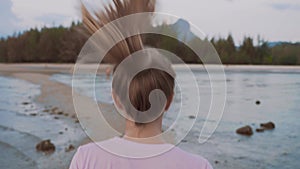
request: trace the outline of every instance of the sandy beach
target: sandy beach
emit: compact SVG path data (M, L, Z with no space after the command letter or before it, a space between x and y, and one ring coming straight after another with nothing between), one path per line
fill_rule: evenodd
M63 145L66 147L58 147L53 155L49 156L44 156L44 158L39 158L40 162L33 162L38 164L38 168L67 168L73 155L78 147L92 141L81 128L73 103L73 96L76 95L82 107L89 109L94 101L90 97L80 94L75 91L72 93L72 87L49 78L54 74L65 74L72 75L74 64L0 64L0 76L9 77L24 80L33 84L40 86L40 95L30 99L26 104L30 104L31 102L36 103L42 106L42 112L47 112L49 116L53 116L53 121L60 120L66 123L74 123L75 127L79 130L81 136L74 140L68 141L70 145L74 146L74 150L66 152L68 145ZM116 134L111 132L107 125L103 125L107 123L120 134L117 136L121 136L124 131L125 121L121 115L117 113L113 105L111 104L98 102L98 104L106 121L102 121L102 119L97 120L98 125L92 125L96 122L90 117L94 117L94 114L90 114L88 110L80 119L84 121L85 124L91 124L91 127L97 126L101 128L101 133L94 137L95 141L99 141L116 136ZM101 65L97 72L104 74L107 67L111 67L111 65ZM23 143L26 144L30 144L30 147L34 147L39 142ZM166 136L168 140L173 140L174 137L172 133L170 136ZM31 118L35 118L37 113L33 113ZM57 131L59 137L62 132ZM54 138L46 138L52 140ZM52 130L50 127L48 130ZM13 158L12 156L7 158Z
M76 116L76 115L72 101L72 91L71 87L61 83L49 79L52 74L57 73L61 73L72 74L73 64L0 64L0 74L17 78L22 79L41 86L41 94L34 100L43 104L47 107L48 106L55 106L62 110L68 114L68 116L72 117ZM107 67L111 65L102 65L98 72L103 73Z
M66 123L74 123L75 127L81 130L83 137L78 137L78 140L74 140L70 141L70 145L74 146L76 148L70 152L66 152L64 147L57 147L56 151L53 155L49 156L45 156L45 158L41 158L42 162L38 162L38 168L68 168L69 163L77 147L84 144L89 143L91 140L85 135L78 122L77 116L74 109L72 95L72 89L71 87L56 81L50 79L51 75L55 73L60 73L71 74L73 66L72 64L55 65L45 64L0 64L0 75L24 80L29 82L40 86L40 93L36 98L32 98L32 102L42 105L44 112L48 112L51 116L56 117L52 119L54 121L58 119ZM99 103L100 106L105 109L104 115L107 121L114 124L114 128L118 128L121 132L123 127L123 122L120 118L117 113L111 113L114 111L113 106L109 104ZM80 95L80 97L82 104L87 104L92 100L89 97ZM108 65L103 65L99 71L100 73L103 72ZM31 147L33 147L38 143L36 142L34 143L23 143L26 144L32 144ZM52 140L54 138L48 138Z

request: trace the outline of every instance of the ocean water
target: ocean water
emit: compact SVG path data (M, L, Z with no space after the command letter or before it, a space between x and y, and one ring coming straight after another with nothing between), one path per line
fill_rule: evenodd
M206 72L202 69L194 69L193 72L196 78L199 88L201 98L200 113L195 124L189 133L185 138L178 146L187 151L201 155L207 158L216 169L251 169L255 168L260 169L268 169L299 168L300 164L300 137L299 133L300 127L300 73L299 69L288 69L266 68L262 69L244 68L225 68L227 88L227 97L223 117L217 129L209 140L203 144L198 143L198 137L206 117L211 97L210 82ZM96 91L93 91L93 80L86 76L82 76L82 83L76 85L80 86L82 94L92 97L96 94L96 100L107 103L112 103L111 92L111 80L106 79L105 75L98 75L95 81ZM166 113L164 124L167 126L171 125L177 117L180 103L183 100L198 104L195 100L185 93L180 93L179 89L177 86L175 98L170 110ZM257 133L255 129L259 127L259 123L273 121L277 127L274 130ZM250 137L239 135L235 133L236 129L249 124L254 130L254 134ZM54 74L51 78L71 86L71 75L63 74ZM180 70L176 70L177 76L188 77L187 72ZM189 124L192 120L186 116L182 124ZM190 85L188 81L184 87L188 87ZM258 99L262 104L256 105ZM179 128L177 132L181 132Z
M65 154L64 149L70 145L73 141L78 139L80 135L84 134L78 124L74 124L65 117L59 116L60 120L53 119L54 116L42 111L46 109L45 107L33 101L40 93L40 86L21 80L9 77L0 76L0 91L1 95L0 100L0 168L13 169L19 168L32 169L38 168L41 169L48 169L67 168L74 152L75 151ZM45 139L51 139L51 142L55 144L56 148L55 152L47 155L43 153L37 152L35 148L36 144ZM58 133L63 131L63 134Z

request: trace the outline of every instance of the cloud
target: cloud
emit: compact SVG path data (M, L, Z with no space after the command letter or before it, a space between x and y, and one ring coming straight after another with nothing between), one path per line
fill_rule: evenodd
M1 0L0 3L0 9L1 13L0 18L0 37L6 36L11 34L17 30L17 22L21 21L14 15L14 14L11 9L12 7L12 2L9 0Z
M207 35L210 37L226 37L230 33L233 35L236 43L240 44L245 36L250 36L255 38L259 35L266 40L271 41L300 41L300 17L300 10L296 10L300 0L235 0L231 1L225 0L209 0L211 1L203 0L162 0L157 3L159 3L158 10L162 12L181 17L186 19L195 25ZM271 4L294 4L289 6L293 10L280 10L270 7Z
M36 17L35 18L36 21L43 23L46 25L51 25L51 24L55 26L58 25L63 24L64 22L69 20L69 17L64 15L52 13L52 14L50 13L48 14L46 14Z
M300 4L296 4L282 3L275 3L270 5L273 9L280 10L293 10L300 11Z
M40 1L34 0L11 0L12 4L12 13L20 20L17 24L20 29L27 29L32 27L53 26L53 22L57 25L61 24L67 26L74 20L78 20L79 18L78 9L77 11L76 7L78 0L44 0Z
M157 11L167 13L186 19L198 27L210 37L225 37L231 32L237 43L241 42L245 36L257 37L257 35L261 35L265 40L276 41L300 41L300 0L212 0L159 0ZM0 36L3 34L11 34L16 31L20 31L35 27L59 25L69 26L73 20L80 20L79 0L0 0L0 8L1 12L0 19ZM113 0L80 0L93 9L101 8L101 4L106 3Z

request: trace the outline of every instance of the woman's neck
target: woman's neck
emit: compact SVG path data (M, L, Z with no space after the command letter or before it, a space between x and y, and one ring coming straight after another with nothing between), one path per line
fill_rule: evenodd
M137 142L147 143L152 144L158 144L165 143L161 137L158 136L162 133L162 118L158 118L158 119L150 123L145 124L141 125L137 125L133 122L129 120L126 121L125 135L124 136L125 139Z

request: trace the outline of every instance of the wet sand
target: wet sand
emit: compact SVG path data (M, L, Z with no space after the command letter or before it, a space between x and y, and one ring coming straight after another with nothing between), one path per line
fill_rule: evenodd
M54 106L58 108L67 114L71 117L77 116L76 115L73 104L72 91L71 87L56 81L50 80L51 75L55 73L64 73L71 74L74 64L0 64L0 75L10 76L30 82L41 86L41 94L34 100L42 104L46 107L50 106ZM111 65L102 65L100 70L99 68L99 73L104 73L105 69ZM100 104L107 108L112 108L112 106L104 103ZM85 101L89 101L91 99L85 96L81 96Z
M50 79L51 75L55 73L65 73L69 74L72 73L73 64L58 65L40 64L0 64L0 75L3 76L21 79L40 86L40 94L28 101L31 102L31 101L41 105L42 109L46 112L50 113L54 122L58 120L62 121L62 123L70 124L73 128L77 128L77 132L82 134L74 133L79 135L76 140L72 135L72 140L67 142L74 146L75 150L68 152L65 151L65 147L61 145L57 145L56 151L52 155L38 154L35 152L35 146L42 138L29 139L32 141L17 142L17 144L23 144L18 147L12 147L4 142L0 146L6 148L2 150L7 150L7 157L4 159L19 159L15 166L29 166L26 168L68 168L71 159L76 150L76 148L91 141L83 131L79 125L73 104L72 91L71 87L56 81ZM114 110L111 104L97 103L105 110L104 115L108 121L114 124L114 128L121 132L124 124L124 122L117 113L112 113ZM34 158L40 161L29 160L28 155L17 149L23 149L24 147L27 149L31 149L29 154L33 153L33 154L41 157ZM79 95L80 101L83 105L89 105L91 98L80 95L75 92L74 95ZM57 141L59 142L63 142L63 145L67 147L66 143L68 139L68 135L64 133L61 137L65 141ZM52 110L56 109L62 112L60 116ZM60 131L51 131L57 129L54 129L49 126L49 131L58 133ZM98 72L103 72L108 65L104 65L102 69ZM12 135L15 135L7 129L5 129L5 132ZM15 168L12 163L10 166L6 166L6 168ZM105 129L105 125L102 131L110 131ZM57 140L57 138L47 138L53 140ZM29 118L33 119L38 117L33 116ZM105 135L109 135L109 133L104 133ZM51 136L59 136L59 134Z

